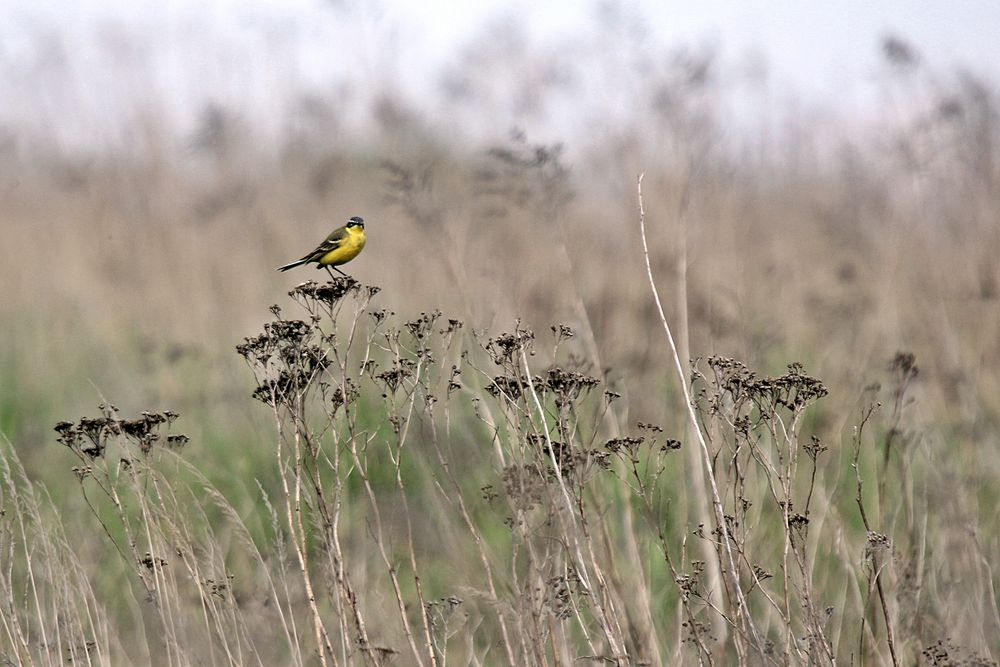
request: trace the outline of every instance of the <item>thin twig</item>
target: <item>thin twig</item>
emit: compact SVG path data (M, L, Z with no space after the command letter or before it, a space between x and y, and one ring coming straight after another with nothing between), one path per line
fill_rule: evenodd
M763 644L750 616L745 597L739 583L739 577L731 545L729 532L726 525L723 507L713 473L711 463L711 457L703 433L699 427L690 392L675 341L665 315L652 272L645 229L645 215L642 193L642 182L645 174L640 174L637 179L637 185L641 236L648 279L660 319L672 351L675 367L684 396L686 409L697 436L712 494L712 502L725 547L729 572L741 615L758 650L763 652Z

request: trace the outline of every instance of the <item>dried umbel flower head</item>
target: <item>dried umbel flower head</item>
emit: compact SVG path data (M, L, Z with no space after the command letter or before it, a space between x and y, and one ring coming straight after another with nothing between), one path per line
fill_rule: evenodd
M499 375L484 389L495 398L503 397L510 401L516 401L522 396L524 388L520 379L514 376Z
M360 389L350 378L346 378L343 384L336 386L330 396L333 414L345 405L350 404L357 400L360 394Z
M550 328L554 335L557 343L561 342L574 336L575 335L573 329L567 325L563 324L550 326Z
M375 379L383 384L389 393L395 393L402 385L405 380L413 376L414 371L416 364L412 359L400 358L395 360L390 368L376 375Z
M168 435L166 442L168 448L173 449L182 449L189 441L188 436L181 434Z
M932 667L953 667L958 665L972 667L997 667L997 662L986 656L979 655L967 647L958 645L949 639L941 639L926 647L920 652L926 664Z
M276 377L262 380L252 394L253 398L273 407L292 399L308 386L313 376L301 369L290 371L280 370Z
M663 433L664 429L656 424L641 422L637 422L637 427L641 430L647 430L655 434Z
M889 537L881 533L870 530L867 533L867 539L865 553L866 560L870 560L874 558L880 553L888 551L892 549L892 543Z
M548 371L542 382L542 388L554 394L556 406L560 406L572 403L585 391L597 386L600 382L595 378L576 372L555 367Z
M605 444L605 448L610 452L616 454L621 454L625 455L630 459L635 457L639 448L643 443L645 439L642 437L621 437L608 440Z
M509 503L513 507L525 511L539 505L545 497L545 490L549 477L546 471L535 465L521 465L513 464L504 469L502 476L503 487Z
M588 594L579 577L574 570L570 569L567 574L550 577L545 581L545 606L555 618L562 620L571 618L577 605L573 599Z
M449 396L455 391L459 390L462 386L459 380L459 377L461 373L461 369L456 365L452 365L449 379L447 387L447 392Z
M149 570L159 569L168 565L168 561L160 557L152 555L151 553L147 552L144 556L139 559L139 564Z
M252 365L266 365L278 353L290 347L297 347L310 338L315 333L315 328L310 324L300 320L279 320L265 324L263 333L253 337L246 338L243 343L236 346L236 351Z
M897 352L889 365L888 369L893 379L893 386L897 401L901 401L904 395L911 385L917 380L920 370L916 362L914 354L906 352Z
M789 364L787 373L776 377L761 377L747 368L743 363L730 358L714 356L705 361L713 372L712 383L716 389L715 395L710 401L711 408L714 412L719 410L724 398L738 404L744 401L751 401L767 413L778 408L798 410L827 395L828 391L821 381L804 374L802 365L798 363Z
M439 334L440 333L444 336L449 336L453 334L463 327L464 323L460 320L456 319L448 319L448 326L444 329L440 330Z
M323 340L323 334L315 323L298 320L278 320L264 324L264 332L256 336L247 338L235 349L246 360L258 377L258 385L253 393L253 397L273 407L297 396L303 391L324 371L334 362L327 356L327 350L316 343Z
M424 340L431 332L436 321L443 314L438 309L429 313L422 312L419 317L411 321L406 322L404 326L415 339L420 340Z
M803 444L803 448L808 455L815 461L819 455L828 450L828 446L823 445L818 436L812 435L809 442Z
M504 333L494 338L489 339L484 347L496 365L512 364L516 356L522 352L530 352L531 344L534 339L534 334L531 330L523 328L518 323L513 334L509 333Z
M609 469L611 465L609 452L601 449L590 449L569 443L553 440L549 440L539 434L529 434L526 441L539 451L545 463L549 473L555 475L555 470L550 466L553 460L559 467L559 474L565 476L577 473L582 474L592 469L593 465L605 470Z
M348 294L361 292L362 286L358 281L350 277L336 277L326 283L320 284L311 280L301 283L289 292L289 296L304 306L312 313L318 305L326 310L330 310L340 302Z
M103 414L98 417L82 417L76 424L68 421L59 421L53 429L58 433L57 441L67 446L80 457L92 460L104 457L109 442L115 438L138 445L143 454L148 454L154 445L161 440L160 428L165 424L168 428L179 416L172 411L154 412L145 411L139 417L132 419L123 419L118 416L116 407L103 403L99 408ZM180 434L167 435L167 445L171 448L179 448L188 442L187 436Z

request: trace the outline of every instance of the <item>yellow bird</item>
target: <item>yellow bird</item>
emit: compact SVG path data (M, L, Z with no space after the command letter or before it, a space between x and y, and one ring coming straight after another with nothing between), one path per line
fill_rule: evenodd
M361 217L355 216L350 218L346 225L335 230L314 250L300 259L278 268L277 271L285 271L312 262L316 262L318 268L325 268L331 276L330 267L345 276L348 275L336 267L348 262L356 257L361 252L365 245L366 239L364 228L364 221Z

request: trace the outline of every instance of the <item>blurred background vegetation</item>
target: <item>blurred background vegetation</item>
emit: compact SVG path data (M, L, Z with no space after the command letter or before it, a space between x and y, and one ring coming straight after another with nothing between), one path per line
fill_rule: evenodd
M268 443L275 438L270 413L248 397L255 386L234 346L268 320L267 308L315 271L277 274L273 268L300 256L351 214L366 217L369 247L348 269L357 280L383 288L372 303L409 319L436 308L480 331L512 330L516 319L539 332L563 322L577 331L571 351L623 398L627 424L650 420L682 435L684 417L641 257L635 179L643 171L651 257L670 321L688 330L689 356L728 355L763 373L778 373L797 360L831 392L812 414L810 428L828 443L849 442L866 396L889 379L889 364L899 350L914 353L921 374L900 428L916 434L909 454L921 472L909 482L940 550L960 549L973 534L987 554L1000 555L995 509L1000 478L1000 123L995 70L928 61L917 45L893 34L867 46L879 57L873 78L877 112L861 119L775 95L763 64L724 62L714 46L676 47L647 38L643 17L607 3L584 34L548 43L512 17L483 27L441 67L433 106L413 98L391 42L343 81L304 76L293 32L278 24L260 34L254 61L233 68L226 40L197 26L148 40L111 20L69 37L45 24L26 27L0 55L4 123L0 125L0 331L0 427L33 479L45 484L70 531L86 508L69 492L73 457L56 443L52 427L109 399L127 414L171 408L192 440L184 455L246 516L258 503L256 479L271 490L276 483ZM997 650L1000 627L950 628L975 650ZM203 81L208 97L172 84L178 68ZM329 46L328 58L353 47L347 40Z

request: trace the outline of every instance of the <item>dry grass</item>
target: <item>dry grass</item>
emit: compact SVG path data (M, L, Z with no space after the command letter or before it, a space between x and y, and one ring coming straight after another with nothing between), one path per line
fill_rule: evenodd
M1000 541L994 514L1000 470L991 454L1000 442L1000 282L994 94L965 81L936 95L921 122L889 127L884 145L845 137L836 155L812 161L797 151L740 161L710 148L716 127L694 124L690 109L608 142L602 155L581 154L571 169L557 146L536 146L518 137L488 152L446 146L411 127L371 155L291 143L279 157L258 149L216 113L197 147L179 154L155 142L141 157L80 160L54 154L6 155L0 169L5 333L0 424L14 445L3 449L0 515L0 657L13 664L571 664L585 660L610 664L991 664L1000 651L997 576ZM273 273L353 213L367 218L370 247L350 268L357 280L290 288L316 272ZM651 268L693 392L690 424L646 276L633 175L646 170L644 210ZM89 414L101 402L99 415L50 428L68 414Z

